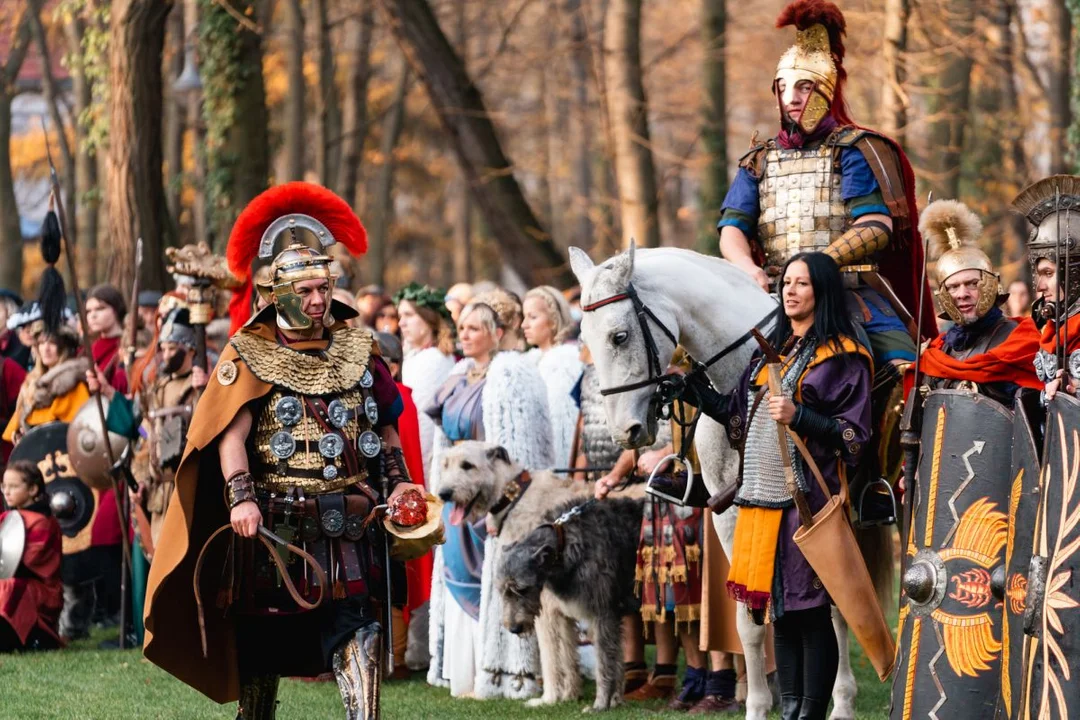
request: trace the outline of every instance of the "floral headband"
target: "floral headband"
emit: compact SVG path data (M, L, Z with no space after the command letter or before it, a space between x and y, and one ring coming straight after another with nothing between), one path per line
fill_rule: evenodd
M445 291L415 282L411 282L393 295L392 300L396 306L403 301L407 301L418 307L424 307L436 312L448 321L452 320L451 314L445 303Z

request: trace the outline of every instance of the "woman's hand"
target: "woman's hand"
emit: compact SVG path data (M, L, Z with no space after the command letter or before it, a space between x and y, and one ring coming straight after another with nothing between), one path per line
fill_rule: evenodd
M770 396L768 399L768 411L771 419L785 425L789 425L793 422L796 410L795 405L789 397L780 395L782 396Z
M230 513L230 523L235 533L244 538L254 538L263 519L257 503L249 499L233 507Z

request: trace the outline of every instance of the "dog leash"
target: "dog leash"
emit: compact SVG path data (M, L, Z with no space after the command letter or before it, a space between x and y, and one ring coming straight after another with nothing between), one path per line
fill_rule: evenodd
M319 607L324 599L326 582L326 573L313 556L297 546L286 541L262 525L259 525L256 537L267 549L272 560L276 566L290 596L298 605L306 610L313 610ZM299 556L313 571L319 590L318 600L312 603L303 598L297 590L282 559L275 549L272 542L282 546ZM193 585L196 601L203 655L207 656L207 639L204 607L200 590L200 575L207 551L213 541L223 533L232 529L231 524L225 524L212 533L203 546L198 555L193 574Z

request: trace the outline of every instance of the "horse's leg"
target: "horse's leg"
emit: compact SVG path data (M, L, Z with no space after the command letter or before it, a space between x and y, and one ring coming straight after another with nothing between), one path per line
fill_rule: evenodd
M757 625L741 603L736 615L736 626L743 649L746 672L747 691L746 706L746 720L764 720L772 706L772 694L768 686L765 668L765 651L766 629L765 625ZM733 508L719 517L714 516L714 522L722 546L729 557L733 545L736 513L737 509Z
M857 694L857 686L850 660L849 633L847 623L837 609L833 606L832 611L833 625L837 638L839 661L836 679L832 693L833 707L829 720L855 720L855 698Z

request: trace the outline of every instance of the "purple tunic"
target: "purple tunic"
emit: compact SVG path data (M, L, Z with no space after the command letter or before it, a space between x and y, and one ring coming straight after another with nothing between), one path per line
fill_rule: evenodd
M870 420L871 370L865 358L848 354L830 357L806 369L800 381L800 395L794 400L819 413L836 419L841 425L842 447L835 447L811 435L802 438L833 494L839 493L841 465L850 472L854 469L871 434ZM803 610L829 604L830 598L792 537L800 525L797 509L793 506L784 509L779 535L771 605L775 618L787 611ZM756 356L730 398L727 432L733 444L741 444L747 423L747 399L751 384L750 376L757 363ZM802 457L796 453L794 460L801 463L809 489L807 497L811 510L816 513L826 504L826 498ZM768 412L763 400L756 412Z

